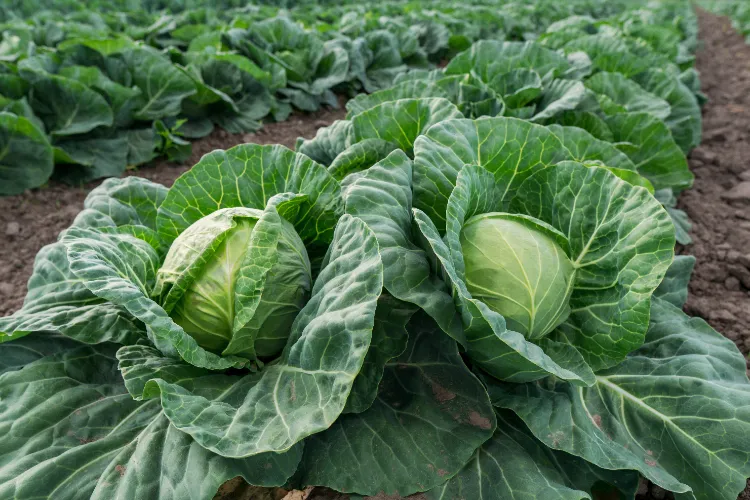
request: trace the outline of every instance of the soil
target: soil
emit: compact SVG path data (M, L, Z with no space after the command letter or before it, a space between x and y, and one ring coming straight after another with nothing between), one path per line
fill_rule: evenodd
M681 195L678 207L686 211L693 223L691 245L678 248L678 253L695 255L697 261L685 310L688 314L702 317L736 344L746 356L750 350L750 256L750 162L750 69L750 48L742 37L733 30L728 19L699 10L701 48L697 54L697 67L701 74L702 88L710 100L703 110L703 143L690 154L689 164L696 177L694 188ZM16 196L0 199L0 316L10 314L21 307L34 257L41 247L54 241L60 231L67 227L82 208L84 197L100 182L93 182L77 188L57 183ZM312 114L295 114L286 122L269 124L256 134L229 134L219 130L193 144L193 156L182 165L162 160L124 175L138 175L169 186L203 155L215 149L226 149L240 143L253 142L261 144L278 143L293 148L297 137L312 137L317 129L345 116L344 109L322 111ZM250 487L238 478L225 484L215 498L226 500L348 500L348 496L320 488L298 492ZM673 499L672 494L644 481L639 491L638 500ZM750 483L737 500L750 500Z
M678 206L686 211L693 224L691 234L694 243L677 250L681 253L694 255L697 259L685 309L688 314L704 318L716 329L732 340L746 356L750 351L750 227L750 113L750 47L742 36L734 31L728 19L699 10L701 50L697 53L697 67L700 72L703 92L711 99L703 110L703 139L701 145L692 152L689 158L690 167L696 177L694 187L681 195Z
M750 123L750 47L743 36L734 31L729 19L698 9L700 49L697 54L697 68L700 72L702 91L710 98L703 110L703 135L701 145L692 152L688 163L696 178L694 187L681 195L678 206L686 211L693 224L691 235L694 243L677 250L681 253L695 255L697 262L689 287L689 296L685 309L688 314L701 317L735 343L746 357L750 351L750 238ZM737 500L750 500L750 480L746 488ZM662 496L647 496L642 500L666 498Z
M75 187L53 182L49 186L27 191L20 195L0 198L0 316L9 315L21 307L26 293L26 284L33 270L34 257L43 246L55 241L59 232L68 227L83 207L83 202L87 194L103 181L96 181ZM123 175L137 175L169 186L183 173L200 160L203 155L216 149L227 149L238 144L251 142L261 144L280 143L294 150L297 137L312 138L318 129L330 125L334 120L345 118L344 101L339 109L326 109L310 114L296 113L284 122L270 123L255 134L230 134L222 130L216 130L208 136L193 143L192 157L182 164L162 160L128 171Z

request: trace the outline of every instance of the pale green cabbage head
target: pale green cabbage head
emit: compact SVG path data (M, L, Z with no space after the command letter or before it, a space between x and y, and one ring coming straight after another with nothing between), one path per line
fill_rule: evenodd
M262 211L244 208L231 208L217 211L195 222L174 241L159 272L160 285L171 281L172 286L165 304L173 320L179 325L204 348L218 354L235 354L250 357L263 357L274 356L283 350L295 318L310 296L312 279L310 262L304 244L289 221L280 218L279 236L273 263L253 261L252 245L264 245L264 240L255 234Z
M567 318L570 313L569 301L572 291L575 272L573 264L563 248L564 236L549 225L532 217L499 213L488 213L475 216L468 220L459 235L465 267L465 277L467 288L473 297L483 302L491 309L504 316L508 327L522 334L529 339L538 339L546 336Z

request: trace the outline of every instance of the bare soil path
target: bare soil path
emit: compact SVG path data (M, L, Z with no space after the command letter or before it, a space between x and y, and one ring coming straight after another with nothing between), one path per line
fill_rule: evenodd
M680 253L695 255L697 260L685 309L688 314L704 318L716 329L733 341L746 356L750 351L750 46L745 43L744 37L734 31L728 19L699 10L700 29L699 38L703 45L697 54L697 67L701 74L702 88L710 100L703 110L703 139L701 145L692 152L689 159L690 167L696 177L694 187L682 194L679 204L693 222L692 232L693 244L680 249Z

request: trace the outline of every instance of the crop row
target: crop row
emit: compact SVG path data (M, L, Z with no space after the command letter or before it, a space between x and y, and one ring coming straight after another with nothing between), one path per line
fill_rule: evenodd
M439 69L418 68L392 75L392 84L348 100L347 117L298 142L296 152L279 145L246 144L209 153L169 188L137 177L108 179L92 191L72 226L38 254L23 309L0 322L0 498L210 499L224 481L239 476L255 486L321 486L359 495L424 493L428 499L635 498L641 476L666 489L699 500L736 499L750 473L750 389L745 360L732 341L682 311L694 258L674 255L675 242L689 242L689 222L674 201L694 181L684 156L701 140L701 94L693 65L697 28L689 3L676 1L623 6L615 4L551 21L533 41L478 40Z
M417 10L411 4L385 4L375 7L301 8L280 16L268 6L223 11L202 9L173 14L153 14L142 10L116 13L74 12L62 17L55 11L44 11L27 20L11 20L0 27L3 33L0 57L0 143L6 152L0 160L0 195L14 194L45 184L51 176L74 185L102 177L119 176L126 168L148 163L160 154L179 161L190 157L190 140L206 136L217 126L232 133L253 132L268 120L285 120L293 110L314 111L322 105L339 106L336 94L353 95L360 91L371 92L391 86L395 76L412 68L431 68L482 38L519 39L579 10L585 4L545 9L534 15L530 8L469 5L457 10L453 3L434 4L434 10Z

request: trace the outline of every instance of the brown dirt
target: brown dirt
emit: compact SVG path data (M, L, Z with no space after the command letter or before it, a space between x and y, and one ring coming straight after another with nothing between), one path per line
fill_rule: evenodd
M697 260L685 309L688 314L702 317L736 344L746 356L750 350L750 216L750 102L750 49L743 37L734 31L728 19L699 10L701 49L697 54L697 67L701 74L703 92L707 94L710 100L703 110L703 142L690 156L689 164L696 177L694 188L680 196L679 207L686 211L693 222L692 234L693 244L680 249L681 253L693 254Z
M102 181L96 181L78 187L74 187L59 183L52 183L46 187L30 190L20 195L0 198L0 316L8 315L21 307L26 291L26 283L32 273L34 258L41 247L55 241L59 232L68 227L83 206L86 195ZM268 124L256 134L230 134L222 130L215 130L211 135L194 142L191 158L182 165L159 159L152 164L125 173L124 175L137 175L169 186L205 154L216 149L227 149L238 144L252 142L260 144L279 143L293 149L298 137L312 138L318 129L346 116L343 106L339 110L327 109L311 114L294 113L287 121Z

